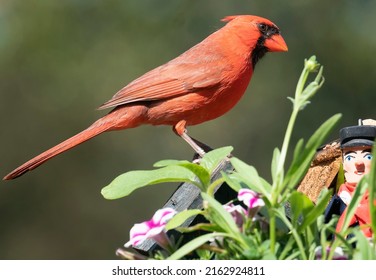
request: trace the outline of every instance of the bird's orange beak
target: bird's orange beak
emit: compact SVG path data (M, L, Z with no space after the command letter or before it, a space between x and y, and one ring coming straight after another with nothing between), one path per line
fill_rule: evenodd
M284 52L288 51L288 48L283 38L280 34L276 34L265 40L264 46L267 47L268 51L273 52Z

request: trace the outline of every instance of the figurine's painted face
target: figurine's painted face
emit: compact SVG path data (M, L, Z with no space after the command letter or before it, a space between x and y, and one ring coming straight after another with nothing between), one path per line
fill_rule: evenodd
M343 166L345 178L349 184L356 185L365 174L369 173L371 165L372 156L371 149L373 147L353 147L351 148L347 148L343 150Z

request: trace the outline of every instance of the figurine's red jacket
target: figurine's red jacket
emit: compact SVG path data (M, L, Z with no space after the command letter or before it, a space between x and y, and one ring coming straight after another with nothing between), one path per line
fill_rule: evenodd
M361 229L366 237L372 237L372 231L370 226L371 222L371 219L369 205L369 194L368 190L366 190L352 218L351 217L350 226L358 222ZM356 186L353 186L349 184L345 183L340 186L338 193L338 195L341 197L345 191L352 197L355 191ZM347 207L341 215L337 224L336 231L340 232L343 227L343 225L347 211Z

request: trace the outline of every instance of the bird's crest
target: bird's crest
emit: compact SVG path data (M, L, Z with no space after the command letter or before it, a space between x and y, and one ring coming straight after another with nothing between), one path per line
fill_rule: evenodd
M227 16L224 18L220 20L223 22L228 22L236 18L237 17L239 16L237 15L233 15L231 16Z

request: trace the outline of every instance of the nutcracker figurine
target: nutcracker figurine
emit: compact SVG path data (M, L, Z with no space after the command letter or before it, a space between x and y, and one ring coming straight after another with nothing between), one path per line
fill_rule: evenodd
M342 154L342 163L345 177L345 181L339 188L337 193L333 195L333 196L325 211L325 221L329 222L333 214L338 215L339 219L335 231L340 232L343 226L348 204L349 204L357 185L362 177L370 171L372 156L372 147L373 147L376 135L376 126L372 125L363 125L362 121L360 121L358 126L353 126L342 128L339 133L340 135L340 147ZM368 195L368 189L364 194L351 220L350 226L360 226L363 232L366 237L372 237L372 232L369 225L371 222Z

